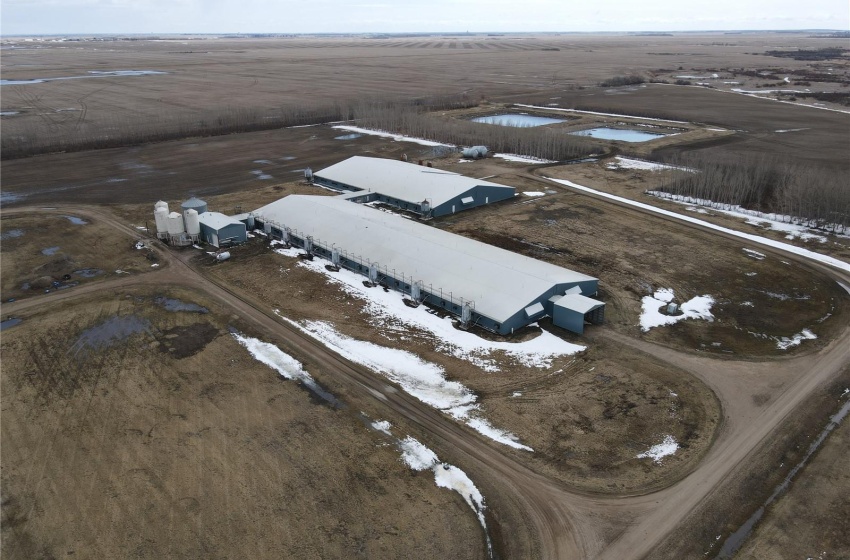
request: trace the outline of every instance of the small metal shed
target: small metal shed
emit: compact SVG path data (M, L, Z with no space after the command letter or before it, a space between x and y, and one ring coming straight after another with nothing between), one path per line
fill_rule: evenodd
M582 334L585 321L595 324L601 324L604 320L604 302L587 297L577 293L569 293L554 301L552 320L555 325L578 334Z
M247 240L247 232L245 223L239 221L233 218L217 212L204 212L198 216L201 230L200 237L202 240L218 248L246 242Z

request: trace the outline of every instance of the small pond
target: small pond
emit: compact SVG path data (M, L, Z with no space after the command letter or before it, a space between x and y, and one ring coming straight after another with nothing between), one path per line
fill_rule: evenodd
M72 223L72 224L77 225L84 225L88 224L88 222L78 217L69 215L62 216Z
M665 136L665 134L655 133L650 133L641 131L603 127L600 127L581 131L571 132L571 135L586 136L600 139L622 141L636 143L652 140Z
M473 118L473 122L513 127L533 127L553 124L565 122L565 119L560 119L520 114L502 114L500 115L488 116Z
M348 134L335 137L336 140L351 140L356 139L362 137L362 134L356 133L351 133L353 134Z
M10 318L0 322L0 331L16 326L22 322L22 318Z

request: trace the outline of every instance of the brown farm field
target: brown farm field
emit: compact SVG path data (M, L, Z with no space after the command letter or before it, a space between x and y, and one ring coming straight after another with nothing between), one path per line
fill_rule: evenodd
M608 560L699 557L739 527L801 455L801 442L822 428L850 364L850 271L580 192L545 178L562 179L687 215L699 211L647 196L664 174L616 166L617 155L656 160L693 154L799 162L837 174L850 173L849 57L812 62L766 53L845 46L846 41L800 33L684 33L667 36L555 34L549 35L253 38L219 37L2 39L2 197L0 294L2 303L2 553L11 558L50 557L551 558ZM302 179L306 168L317 170L355 155L426 161L434 167L517 187L516 199L429 221L428 225L598 277L607 320L577 337L543 320L504 339L513 344L548 335L586 348L535 366L496 350L493 371L448 351L444 341L422 328L389 320L334 282L334 277L273 250L259 233L218 264L208 248L173 249L147 236L156 199L172 206L195 194L224 214L247 212L289 194L332 195ZM345 131L359 103L387 100L429 104L436 95L462 102L427 114L444 121L510 112L566 118L547 130L565 133L601 125L676 133L644 144L590 140L594 158L537 164L488 158L464 162L455 149ZM848 549L847 536L821 514L821 503L842 512L847 503L828 499L827 482L847 486L835 466L847 451L846 425L835 432L766 518L741 557L770 558L791 546L783 532L790 527L801 533L793 552L838 557ZM445 411L419 401L377 367L364 365L298 330L316 321L359 343L408 353L474 394L478 414L534 451L499 444ZM638 321L647 297L659 289L673 289L677 303L710 295L712 318L643 330ZM300 362L331 399L260 364L233 336L236 331L271 343ZM850 242L841 234L805 241L709 211L697 218L848 261ZM401 462L399 440L410 434L468 475L469 485L454 493L433 483L455 472L448 466L417 472ZM678 443L673 453L656 462L645 453L668 436ZM161 296L203 306L206 312L170 310ZM634 74L646 82L613 87L600 82ZM470 507L479 489L487 505L480 517ZM56 137L65 141L60 152L38 153ZM388 420L390 434L372 420Z
M227 330L235 327L248 334L239 319L193 291L145 287L110 291L58 305L27 316L23 323L2 335L3 481L2 553L5 558L117 558L356 557L409 558L423 554L430 557L482 558L486 554L480 528L459 495L438 488L426 474L415 475L401 462L390 437L369 428L355 411L330 407L294 381L288 381L250 355ZM170 310L155 302L165 298L201 307L205 312Z

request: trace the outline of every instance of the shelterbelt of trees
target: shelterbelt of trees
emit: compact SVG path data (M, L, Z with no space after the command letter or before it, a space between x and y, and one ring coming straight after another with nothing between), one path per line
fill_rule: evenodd
M747 209L768 213L774 213L801 220L811 227L815 227L834 232L846 232L850 224L850 191L847 187L846 176L841 172L808 164L796 163L768 157L752 157L731 161L709 154L689 153L670 159L671 163L679 168L672 171L664 177L660 191L678 195L708 200L718 203L737 205Z

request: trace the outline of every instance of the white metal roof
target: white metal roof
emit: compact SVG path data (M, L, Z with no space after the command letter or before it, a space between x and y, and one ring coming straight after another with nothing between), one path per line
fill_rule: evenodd
M219 230L229 225L235 225L245 226L241 222L233 218L217 212L203 212L198 215L200 223L215 230Z
M329 248L334 245L345 256L362 260L363 264L374 262L399 276L403 273L407 279L422 281L427 291L442 289L447 296L450 291L455 302L461 299L474 301L476 312L502 323L558 284L594 280L589 276L444 231L394 214L383 212L336 197L291 195L256 210L260 219L273 221L294 230L298 236L312 235L316 243Z
M429 198L432 206L440 205L480 185L508 190L514 194L515 188L468 177L455 173L396 160L359 156L354 156L348 159L314 173L314 177L320 177L401 200L417 203Z
M575 293L569 293L555 301L554 305L559 306L584 314L600 307L605 306L603 302Z

